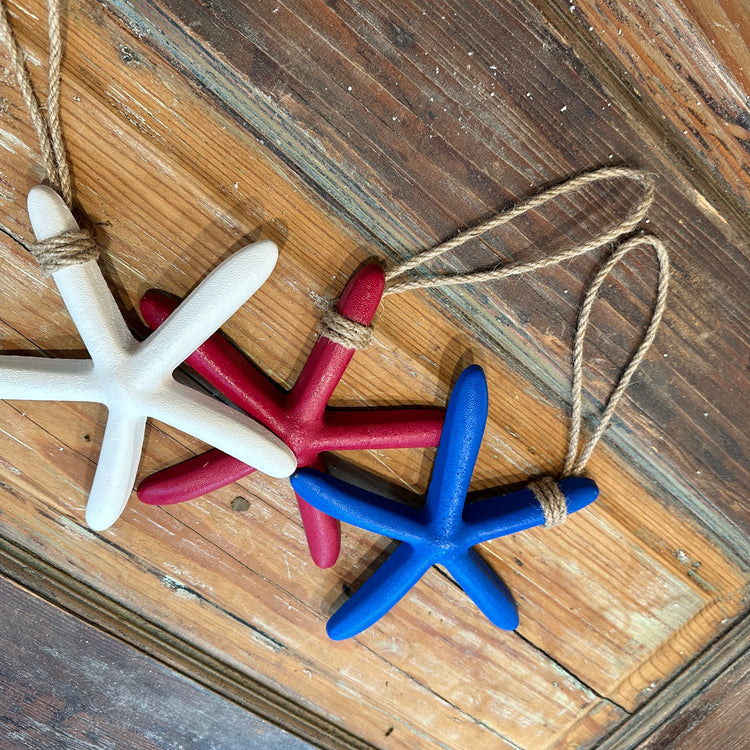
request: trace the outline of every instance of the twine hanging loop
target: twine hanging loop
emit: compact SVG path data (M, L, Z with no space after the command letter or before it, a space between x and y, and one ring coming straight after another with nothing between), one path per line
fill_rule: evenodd
M654 199L655 183L650 173L626 167L608 167L579 175L539 193L429 249L423 251L387 271L385 297L414 290L472 284L494 281L550 267L610 244L633 231L645 217ZM652 234L633 237L615 248L602 266L586 292L579 315L573 350L571 416L567 451L561 478L581 474L595 447L608 426L624 392L654 339L665 310L670 272L668 253L663 243ZM404 278L408 272L493 230L560 197L567 196L595 183L615 180L628 180L642 186L642 195L624 219L599 233L587 242L532 261L461 273L412 279ZM579 456L582 415L583 348L594 302L603 283L614 267L629 251L642 246L652 247L659 265L656 300L643 339L628 363L606 404L598 424ZM541 505L545 518L545 527L558 525L566 519L566 500L554 477L541 477L528 485ZM354 325L332 308L325 315L325 333L332 331L342 345L358 348L368 344L372 333L370 327Z
M72 188L70 172L64 141L60 111L63 45L62 40L60 0L48 0L48 36L49 40L48 93L45 113L35 92L22 50L13 32L4 0L0 0L0 34L6 41L10 55L10 64L16 78L33 126L38 138L42 160L49 183L64 199L68 207L72 207ZM87 230L79 229L30 245L29 250L40 264L43 276L49 276L64 267L85 262L98 257L99 252L95 242Z

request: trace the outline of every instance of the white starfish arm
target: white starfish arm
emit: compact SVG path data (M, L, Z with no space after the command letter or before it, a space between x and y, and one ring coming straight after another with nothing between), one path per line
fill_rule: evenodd
M61 295L86 347L94 361L116 366L119 361L118 353L132 348L135 344L95 259L84 263L65 267L55 272L53 276ZM42 241L79 228L68 207L56 191L46 186L36 186L29 191L28 202L29 217L37 240Z
M0 397L7 400L22 399L49 401L101 402L102 398L97 382L93 374L93 362L88 359L57 359L23 356L3 356L0 360Z
M272 432L242 413L213 398L172 380L150 396L148 407L150 416L198 438L262 472L275 477L287 477L296 469L296 458L293 452Z
M148 362L152 371L164 375L170 373L211 336L238 309L248 300L267 279L275 266L278 256L277 246L268 239L245 247L236 252L211 271L160 327L141 344L137 357L142 362Z
M84 263L63 268L52 274L71 317L90 355L95 362L113 368L120 367L123 360L122 354L136 347L136 343L127 326L96 261L91 260Z
M99 531L107 529L117 520L123 511L133 489L142 449L146 420L145 416L110 410L94 479L89 496L86 512L86 522L94 530Z

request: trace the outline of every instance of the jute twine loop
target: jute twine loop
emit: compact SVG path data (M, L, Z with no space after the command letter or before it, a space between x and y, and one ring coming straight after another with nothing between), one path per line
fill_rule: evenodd
M348 348L358 349L365 349L371 342L373 331L372 327L348 319L336 310L334 306L330 306L323 314L319 322L319 333L331 340Z
M579 175L525 200L505 211L397 265L386 273L386 296L413 290L493 281L550 267L614 242L634 230L644 218L653 201L655 190L654 177L646 172L625 167L609 167ZM586 293L579 315L573 353L571 420L568 445L562 476L578 475L582 473L596 445L609 424L625 390L652 343L665 310L670 272L668 255L665 245L657 238L649 234L632 238L617 247L602 266ZM566 196L595 183L618 179L634 181L643 188L643 195L624 219L587 242L533 261L462 273L408 280L401 280L407 272L470 241L498 228L554 199ZM583 347L594 301L604 281L618 262L629 252L639 246L650 246L657 256L659 267L656 301L643 339L623 372L604 409L598 424L582 452L578 456L582 414ZM529 484L544 512L547 527L563 523L566 516L565 497L552 477L544 477ZM361 336L357 326L332 308L325 315L325 332L336 331L335 340L345 346L360 348L370 340L373 331L367 326L367 336Z
M34 243L29 246L29 250L37 260L42 270L42 275L46 277L67 266L79 264L98 258L99 252L98 247L88 231L79 229L66 232L44 241Z
M34 90L22 50L16 39L11 27L5 3L0 0L0 34L6 41L10 55L10 62L39 141L41 154L48 180L64 199L70 208L72 204L72 191L70 173L63 138L60 111L62 45L60 0L48 0L48 30L49 46L48 95L45 115Z

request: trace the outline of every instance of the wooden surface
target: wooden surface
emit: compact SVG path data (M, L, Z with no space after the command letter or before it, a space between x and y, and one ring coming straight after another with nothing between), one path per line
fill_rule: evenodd
M289 484L257 476L191 503L159 509L132 502L115 528L98 535L85 528L83 510L103 429L103 409L85 404L0 403L0 532L9 543L46 563L219 664L377 747L556 748L590 746L642 707L748 609L747 364L747 105L736 95L740 82L682 4L670 4L670 25L641 5L586 4L558 13L553 3L461 3L444 10L362 3L110 2L88 1L69 7L63 112L78 202L105 248L101 266L135 331L144 332L135 309L140 294L152 285L183 295L231 249L262 235L280 244L276 273L225 329L273 379L290 384L313 341L320 300L335 298L351 272L368 257L402 258L566 176L604 164L627 163L654 171L658 194L647 226L672 247L674 279L667 319L616 420L588 467L603 490L598 503L554 530L539 529L484 545L483 555L507 581L520 604L521 626L515 634L494 631L449 579L433 569L390 615L352 642L330 644L323 625L346 586L354 586L389 543L355 529L344 529L342 558L332 570L320 571L309 561ZM442 404L460 367L475 360L486 369L490 384L490 418L472 489L489 489L561 467L567 424L569 350L577 305L601 254L535 276L482 287L389 298L377 319L375 346L358 354L335 396L337 405ZM74 356L82 346L57 294L22 248L30 237L23 203L40 174L35 140L12 78L1 76L2 250L7 269L0 291L2 349ZM585 239L626 212L638 193L613 184L550 208L436 266L470 267L547 252ZM653 295L655 264L644 252L616 270L597 308L587 356L588 421L593 417L643 327ZM433 451L385 451L336 456L340 472L377 477L419 492L427 484ZM162 425L150 425L140 477L182 459L204 447ZM42 2L12 3L12 17L39 81L45 46ZM664 63L700 43L706 51L696 69ZM690 81L711 95L688 107ZM243 514L230 509L237 495L251 503ZM660 43L648 43L650 28L658 26ZM606 16L620 12L624 33Z
M303 750L311 745L258 718L147 657L5 580L0 579L3 614L0 631L3 647L0 657L0 683L3 699L0 709L0 748L7 750L60 748L66 750L90 750L104 747L114 750L178 750L186 747L231 750Z
M695 747L739 750L746 747L750 729L750 703L746 678L750 651L750 619L746 616L717 642L685 670L665 689L661 691L632 717L626 721L597 746L598 750L685 750Z
M732 750L742 750L746 748L750 734L750 685L750 654L746 653L739 662L729 668L722 677L691 701L670 724L641 745L642 750L687 750L698 747Z

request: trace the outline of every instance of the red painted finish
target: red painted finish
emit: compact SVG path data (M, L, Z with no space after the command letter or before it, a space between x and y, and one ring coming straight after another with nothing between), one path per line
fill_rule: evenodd
M333 410L326 405L356 351L333 341L323 335L318 338L293 387L287 393L265 377L222 334L216 333L186 360L189 365L231 400L278 435L295 453L299 466L324 469L320 453L327 450L381 449L436 446L439 442L444 416L443 409L371 409ZM171 504L195 498L238 480L255 469L215 449L144 479L138 490L138 497L147 504ZM338 311L351 320L368 326L377 309L384 289L383 270L378 264L370 264L362 268L350 279L337 304ZM338 521L315 509L297 495L301 516L313 560L321 567L330 567L336 560L339 552L340 534ZM141 311L147 325L157 328L177 306L177 301L158 291L150 290L141 299Z

